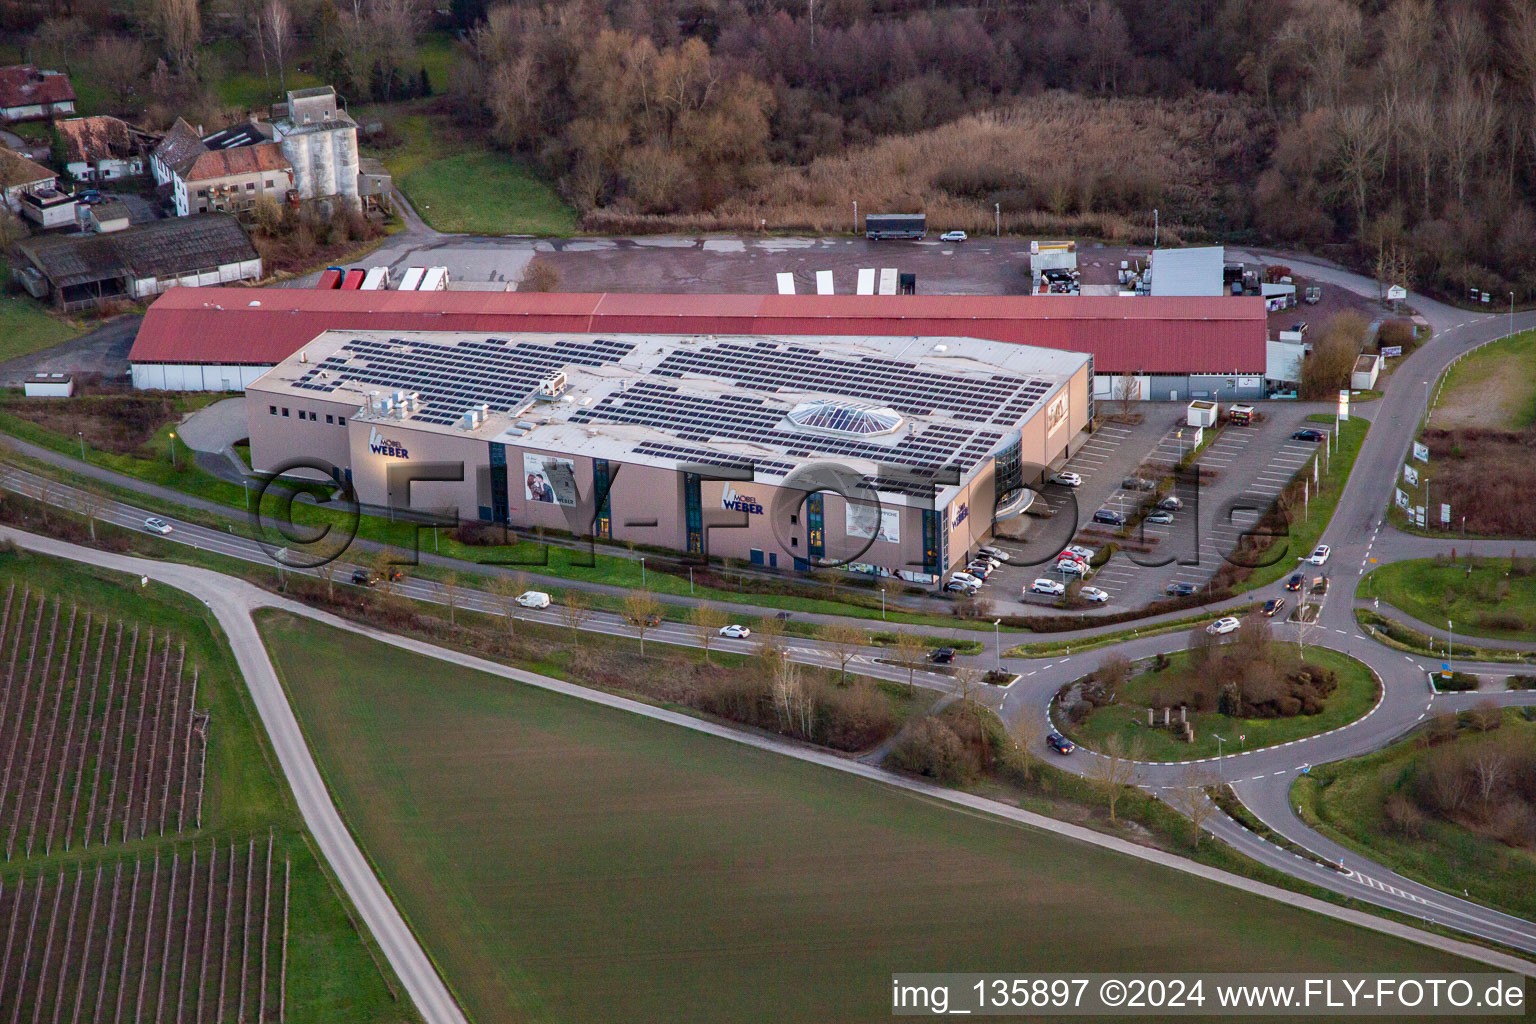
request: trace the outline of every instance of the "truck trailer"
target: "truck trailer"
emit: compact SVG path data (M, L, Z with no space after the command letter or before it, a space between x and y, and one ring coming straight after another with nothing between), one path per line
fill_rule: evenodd
M877 214L865 216L866 237L871 240L896 239L922 240L927 234L926 214Z

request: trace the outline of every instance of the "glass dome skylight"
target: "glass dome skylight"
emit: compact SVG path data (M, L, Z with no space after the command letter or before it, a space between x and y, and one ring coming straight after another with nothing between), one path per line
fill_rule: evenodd
M878 407L849 402L826 400L815 400L798 404L788 413L788 419L798 427L840 433L855 436L873 436L892 432L899 428L903 417L890 407Z

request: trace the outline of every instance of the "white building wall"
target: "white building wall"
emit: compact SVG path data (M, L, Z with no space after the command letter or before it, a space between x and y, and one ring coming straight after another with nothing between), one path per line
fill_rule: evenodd
M131 374L134 388L142 390L209 391L242 391L270 369L270 365L193 364L131 364Z

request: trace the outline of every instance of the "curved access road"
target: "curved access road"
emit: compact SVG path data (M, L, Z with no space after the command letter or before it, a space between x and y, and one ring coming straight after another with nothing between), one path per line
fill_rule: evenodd
M366 863L325 788L251 616L258 607L278 608L424 655L798 759L886 784L958 807L989 814L1111 850L1421 944L1492 967L1536 977L1536 963L1238 876L1168 853L965 792L939 787L820 749L703 720L443 648L412 638L374 630L257 588L251 583L201 568L105 552L0 526L0 538L32 551L154 579L204 600L224 629L306 820L326 856L429 1024L466 1020L443 982Z

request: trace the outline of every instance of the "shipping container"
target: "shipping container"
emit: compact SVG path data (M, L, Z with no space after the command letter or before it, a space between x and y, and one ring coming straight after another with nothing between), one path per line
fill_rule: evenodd
M439 266L428 268L425 273L418 290L423 291L442 291L447 289L449 277L446 267Z
M397 291L414 291L418 290L425 273L424 267L410 267L404 273Z
M382 266L375 266L367 270L360 290L387 290L390 283L390 272L388 267Z
M360 290L366 275L364 270L358 268L354 268L347 271L340 287L343 290Z
M328 267L320 276L315 288L322 290L333 290L339 287L345 274L341 267Z

